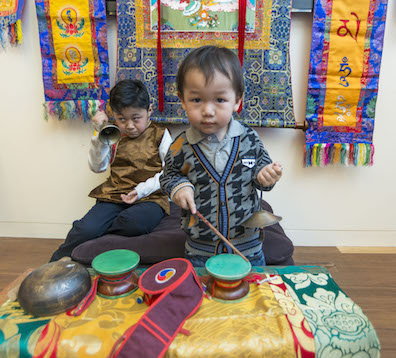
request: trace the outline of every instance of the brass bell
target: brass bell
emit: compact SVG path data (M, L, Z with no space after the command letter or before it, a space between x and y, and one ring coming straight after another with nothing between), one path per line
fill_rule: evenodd
M120 140L121 136L121 132L120 130L116 125L112 124L106 124L106 125L102 127L99 133L99 140L104 144L111 145L115 144Z

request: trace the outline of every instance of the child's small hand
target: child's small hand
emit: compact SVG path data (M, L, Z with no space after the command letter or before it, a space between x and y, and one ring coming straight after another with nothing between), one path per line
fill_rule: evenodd
M94 128L99 128L103 126L103 124L108 122L108 117L104 111L98 111L94 116L92 119L93 125L96 127Z
M174 195L172 199L173 202L177 205L186 210L190 210L193 215L196 214L196 207L194 199L194 192L193 190L189 185L178 190Z
M257 179L260 183L262 186L266 187L274 185L280 178L282 175L282 165L277 162L268 165L261 169L257 177Z
M129 204L133 204L134 202L138 200L138 195L136 190L135 189L133 190L127 194L121 194L121 198L124 203Z

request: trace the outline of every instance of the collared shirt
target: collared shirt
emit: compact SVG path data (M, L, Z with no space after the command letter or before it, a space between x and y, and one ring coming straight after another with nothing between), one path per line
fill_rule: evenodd
M226 167L231 151L234 137L237 137L243 134L243 128L241 124L235 120L231 119L228 130L222 141L219 141L215 134L207 135L190 126L186 131L186 138L190 144L198 144L202 152L216 171L221 175Z

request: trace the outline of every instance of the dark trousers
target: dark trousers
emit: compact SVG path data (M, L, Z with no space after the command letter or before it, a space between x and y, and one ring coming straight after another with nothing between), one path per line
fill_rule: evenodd
M149 233L159 224L164 215L163 209L157 204L153 202L144 202L130 205L128 204L121 204L98 201L85 216L80 220L75 221L72 228L69 232L64 243L55 251L51 258L50 262L55 261L66 256L71 256L73 249L84 242L97 238L106 234L115 234L125 236L137 236Z

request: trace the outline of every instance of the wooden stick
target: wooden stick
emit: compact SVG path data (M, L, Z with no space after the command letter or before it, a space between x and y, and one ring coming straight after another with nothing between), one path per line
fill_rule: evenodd
M218 231L206 218L204 218L202 214L197 210L196 214L197 214L200 219L213 231L217 234L216 235L228 245L240 256L246 261L249 262L249 261L235 246Z

